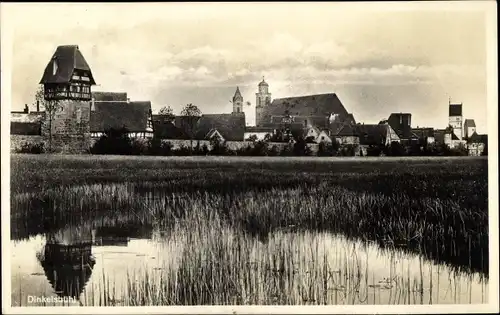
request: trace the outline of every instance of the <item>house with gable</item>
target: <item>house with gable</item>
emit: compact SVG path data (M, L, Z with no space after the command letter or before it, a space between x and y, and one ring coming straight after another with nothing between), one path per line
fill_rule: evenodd
M128 130L128 136L131 138L140 138L144 139L153 137L153 129L151 101L130 101L126 92L93 92L92 97L90 115L90 130L92 138L97 138L103 135L110 128L116 129L125 128Z
M481 135L477 134L474 130L474 133L467 138L467 144L466 144L469 157L470 156L481 156L485 150L488 142L487 135Z

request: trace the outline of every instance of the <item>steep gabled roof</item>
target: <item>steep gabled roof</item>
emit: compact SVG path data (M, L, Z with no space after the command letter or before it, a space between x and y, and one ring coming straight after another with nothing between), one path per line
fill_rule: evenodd
M91 132L103 132L108 129L113 128L118 129L123 127L127 128L130 132L141 132L146 131L147 122L151 115L151 102L147 101L141 102L133 101L135 102L95 102L94 107L96 108L91 112L90 119L90 126Z
M199 140L204 140L209 132L213 129L217 129L224 139L230 141L244 141L245 125L245 116L241 114L205 114L198 118L197 117L197 122L193 131L194 133L194 139ZM175 116L175 126L182 129L185 134L189 135L189 121L193 117L183 116Z
M360 140L360 144L365 145L376 145L385 143L388 132L388 128L391 127L387 124L358 124L353 126L354 134L358 136Z
M434 137L434 129L432 128L412 128L412 133L420 139L426 138L429 137Z
M388 123L391 127L401 139L411 139L412 137L412 129L410 124L407 124L407 122L411 122L411 113L391 113L388 119L387 120Z
M350 136L357 136L356 130L355 130L354 126L350 124L345 124L347 125L343 125L337 133L332 133L333 135L341 137Z
M40 84L53 83L69 83L75 69L87 71L90 77L90 82L93 86L96 84L89 66L80 51L78 45L66 45L62 46L58 46L55 52L46 67L43 75L40 81ZM57 64L57 69L55 75L53 71L55 61Z
M127 101L127 92L92 92L92 95L94 99L94 101Z
M343 117L347 116L348 113L335 93L331 93L327 94L322 94L274 99L270 105L264 107L263 116L263 121L270 121L270 116L281 116L289 114L293 116L312 117L319 117L323 125L327 116L333 113L338 114Z
M206 140L210 140L214 137L216 136L220 137L220 140L224 141L225 139L221 134L216 128L214 128L209 131L205 137Z
M476 125L474 119L465 119L464 126L467 127L476 127Z
M245 116L236 114L205 114L207 115L202 115L198 122L197 127L195 131L195 138L202 141L211 129L216 129L222 136L225 140L232 141L241 141L244 139L245 127Z
M487 135L480 135L475 132L468 138L468 143L482 143L487 144Z
M158 120L154 118L153 119L154 138L155 137L162 139L189 139L189 135L181 128L177 126L172 122L162 120Z

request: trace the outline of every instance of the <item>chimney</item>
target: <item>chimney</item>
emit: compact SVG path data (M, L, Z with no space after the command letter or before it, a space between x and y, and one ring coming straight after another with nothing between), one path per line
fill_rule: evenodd
M38 99L36 102L36 109L38 113L40 110L39 101Z

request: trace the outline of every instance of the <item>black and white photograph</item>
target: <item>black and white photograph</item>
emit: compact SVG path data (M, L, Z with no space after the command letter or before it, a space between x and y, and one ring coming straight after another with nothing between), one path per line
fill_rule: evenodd
M439 313L498 312L498 89L496 1L428 1L420 2L300 2L1 3L2 253L2 314L76 313L100 314L157 313L291 314L322 313Z

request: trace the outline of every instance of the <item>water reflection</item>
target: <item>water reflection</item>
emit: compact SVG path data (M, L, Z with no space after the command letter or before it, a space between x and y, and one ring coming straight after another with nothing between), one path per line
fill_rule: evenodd
M420 256L392 250L381 250L375 245L361 243L328 233L276 231L264 241L252 236L239 236L237 231L229 231L227 237L234 246L240 247L240 252L234 258L237 264L229 269L242 274L242 296L233 303L260 304L423 304L450 303L487 303L488 287L487 280L481 279L478 275L457 273L444 265L438 265L425 260ZM12 241L13 264L12 296L13 304L33 306L37 304L27 304L27 295L77 297L80 305L129 305L137 292L131 291L135 284L140 287L146 283L157 289L165 283L183 283L175 278L178 270L188 267L189 263L182 257L195 257L206 252L190 245L191 236L190 231L180 228L161 230L148 227L106 226L92 225L72 226L19 242ZM42 245L34 261L29 255L33 255L37 243ZM213 269L191 270L196 274L217 271ZM204 247L214 240L195 240ZM209 279L206 274L199 274L197 279ZM216 268L209 265L201 265L202 268ZM285 251L282 262L279 253Z
M92 242L92 231L81 227L68 227L55 233L48 233L46 236L46 242L43 252L38 253L37 257L44 271L47 278L57 295L63 297L70 297L78 299L91 275L95 262L91 252Z

